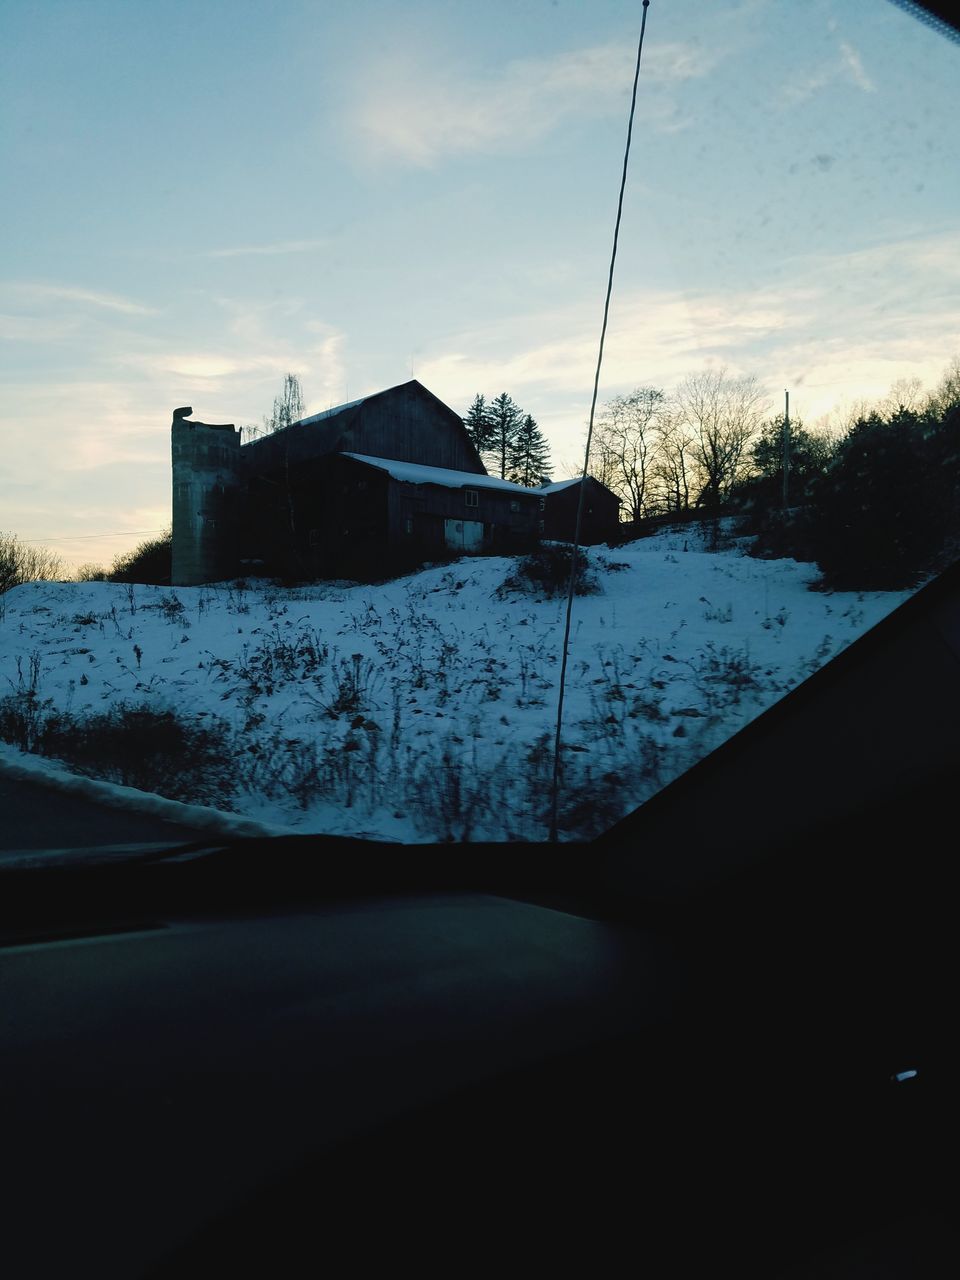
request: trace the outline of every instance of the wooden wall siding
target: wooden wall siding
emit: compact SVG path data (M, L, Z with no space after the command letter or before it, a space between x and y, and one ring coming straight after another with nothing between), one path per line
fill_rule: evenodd
M359 414L360 406L355 406L332 419L314 423L297 424L248 443L241 449L241 460L244 473L250 477L260 474L273 474L288 465L296 466L335 451L354 447L343 442L352 438L353 426Z
M404 519L411 507L419 508L420 512L444 520L448 519L481 521L489 531L488 538L495 538L497 531L524 536L537 533L541 517L539 496L532 490L529 498L521 495L519 499L506 492L480 488L476 490L478 506L467 506L464 489L427 484L417 485L390 480L390 536L399 536L404 533ZM521 510L514 512L510 507L518 501Z
M581 543L588 545L604 542L616 535L619 524L619 500L603 485L589 476L586 481L585 503L581 531ZM548 539L563 541L572 541L575 534L579 489L579 485L571 485L546 496L545 504L543 536Z
M376 394L321 422L297 424L244 446L241 454L246 475L267 474L334 452L351 452L479 474L487 473L458 416L417 382L413 381Z
M352 442L341 447L346 451L477 474L486 474L485 468L467 435L460 418L415 381L368 398L361 404L359 415L352 428Z
M542 516L538 491L518 496L492 490L476 489L478 506L467 506L464 489L396 481L384 471L336 453L323 458L307 460L285 472L251 477L242 527L241 558L249 563L262 562L263 571L291 577L346 576L374 569L382 558L407 558L411 563L440 556L445 550L444 524L448 520L482 522L485 551L520 552L535 545Z

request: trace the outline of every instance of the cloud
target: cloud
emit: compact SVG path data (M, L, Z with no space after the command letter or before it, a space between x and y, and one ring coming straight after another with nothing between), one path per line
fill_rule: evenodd
M861 56L857 50L846 41L840 41L837 57L807 72L796 75L784 87L782 97L786 105L794 105L809 98L822 89L839 80L848 81L863 92L875 92L877 87L864 68Z
M159 314L156 309L113 294L68 286L33 283L12 283L5 286L27 302L49 302L72 303L90 306L126 315L138 315L147 316Z
M283 241L266 244L242 246L210 250L201 256L212 258L230 258L248 256L271 256L314 252L327 247L330 242L327 238Z
M775 399L786 386L797 389L797 411L810 422L846 397L880 399L898 377L916 376L931 387L953 354L960 352L960 233L885 243L852 254L807 256L785 266L794 285L719 292L635 291L614 296L601 385L601 399L644 383L670 389L686 374L716 360L735 372L756 373ZM505 388L536 416L557 449L569 448L578 440L588 411L597 347L595 299L559 311L515 316L508 324L467 332L421 359L416 375L450 405L467 406L478 391L492 396Z
M634 51L619 44L608 44L543 58L514 60L498 74L485 77L438 73L434 67L427 71L415 58L394 56L390 63L372 67L356 77L359 84L375 86L354 109L351 124L374 153L389 156L417 167L430 167L447 155L476 152L518 151L530 146L572 117L581 120L621 112L633 81ZM658 90L647 105L647 125L669 132L685 126L675 105L663 91L670 86L705 75L717 59L701 47L675 42L662 44L644 62L642 88Z
M846 42L841 42L840 48L842 64L849 74L850 78L857 87L866 92L876 92L876 86L864 69L859 52Z
M216 352L172 352L118 354L112 357L112 363L137 369L146 374L155 376L172 375L185 379L215 379L229 376L239 371L244 366L237 358Z

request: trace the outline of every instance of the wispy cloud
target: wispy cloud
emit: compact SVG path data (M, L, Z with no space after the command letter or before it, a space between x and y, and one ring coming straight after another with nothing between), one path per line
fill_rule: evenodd
M118 295L68 286L37 283L12 283L6 286L23 300L41 303L54 301L62 303L83 305L127 315L157 315L157 309Z
M374 86L353 111L352 125L373 151L419 167L430 167L449 154L519 150L536 142L571 118L601 117L620 110L632 83L633 51L618 43L565 52L550 58L514 60L498 74L486 77L458 75L425 68L415 57L393 58L357 77L358 84ZM705 75L718 57L699 46L675 42L660 45L644 64L644 90L654 89L647 114L648 125L670 132L684 126L665 88Z
M716 292L636 292L615 298L605 356L602 393L613 394L643 383L671 389L684 375L714 360L736 371L756 373L775 396L785 386L798 390L798 409L809 422L847 397L881 398L897 378L914 375L931 386L960 345L960 236L954 233L883 244L851 254L813 255L791 264L790 276L801 285ZM420 362L416 375L450 404L467 406L477 392L493 395L506 388L536 415L556 446L568 449L583 429L596 354L595 316L592 301L557 312L518 315L509 324L464 334Z
M203 256L211 258L232 258L250 256L271 256L314 252L327 247L330 241L326 238L282 241L266 244L231 247L209 250Z
M841 42L840 48L842 64L848 73L850 78L857 87L866 92L875 92L876 86L865 70L859 52L846 42Z
M876 85L865 69L860 53L846 41L840 41L838 56L811 69L797 74L785 84L782 97L786 105L794 105L809 98L826 87L838 81L846 81L862 91L869 93L876 91Z
M158 377L169 376L189 380L213 380L227 378L255 370L283 374L292 364L287 355L273 355L193 351L167 351L154 353L128 353L115 356L112 361L118 365L139 370L145 374Z

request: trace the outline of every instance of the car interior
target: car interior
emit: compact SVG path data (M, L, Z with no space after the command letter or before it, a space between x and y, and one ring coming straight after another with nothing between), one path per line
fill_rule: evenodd
M326 836L218 839L101 858L60 855L0 865L0 968L3 1270L11 1277L173 1278L408 1271L421 1276L566 1272L668 1276L915 1278L947 1275L958 1266L954 875L960 694L960 566L953 566L698 765L592 843L409 845ZM956 35L945 5L903 4Z

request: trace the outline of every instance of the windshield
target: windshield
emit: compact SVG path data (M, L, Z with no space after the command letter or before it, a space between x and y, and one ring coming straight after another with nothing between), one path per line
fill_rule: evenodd
M601 834L824 665L957 557L960 351L956 48L893 3L655 0L650 4L604 362L585 484L580 481L640 19L640 5L529 3L314 4L26 4L5 6L2 163L9 178L2 283L5 465L0 473L0 791L25 814L0 832L0 848L156 845L214 834L324 832L407 842L547 839L566 593L579 506L580 535L559 768L559 838L575 842ZM38 825L31 816L69 802L111 807L102 825L72 807Z

